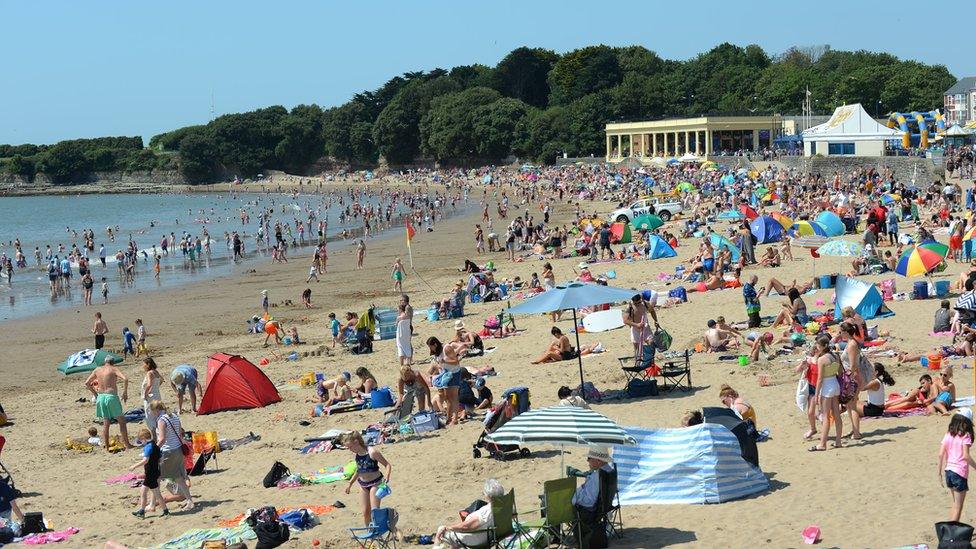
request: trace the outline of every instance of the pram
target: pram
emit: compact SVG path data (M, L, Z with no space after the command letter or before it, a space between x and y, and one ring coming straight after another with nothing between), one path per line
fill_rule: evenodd
M531 454L527 448L523 448L516 444L497 444L484 440L486 436L496 431L510 419L530 409L530 399L529 390L523 386L517 386L506 390L497 404L491 408L484 421L485 428L474 445L472 454L474 458L480 458L482 454L481 449L487 451L489 457L504 461L510 458L527 457Z

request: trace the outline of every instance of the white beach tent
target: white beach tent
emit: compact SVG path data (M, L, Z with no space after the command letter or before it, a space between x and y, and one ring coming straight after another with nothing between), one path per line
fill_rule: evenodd
M693 427L673 429L626 428L627 433L637 441L637 446L614 446L613 457L618 473L619 498L621 505L665 504L695 504L720 503L769 490L769 483L764 473L743 459L738 439L728 428L714 423L705 423Z
M900 140L903 132L888 127L876 121L858 104L838 106L827 122L810 128L802 132L806 156L811 156L815 154L828 155L867 156L879 156L883 154L885 141ZM838 145L838 149L831 151L830 144Z

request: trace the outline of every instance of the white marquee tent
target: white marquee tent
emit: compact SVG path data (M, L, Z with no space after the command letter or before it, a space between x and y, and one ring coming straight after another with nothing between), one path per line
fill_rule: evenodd
M818 154L825 156L883 156L885 141L900 140L902 132L896 129L889 128L873 119L859 103L837 107L827 122L810 128L802 132L806 157Z

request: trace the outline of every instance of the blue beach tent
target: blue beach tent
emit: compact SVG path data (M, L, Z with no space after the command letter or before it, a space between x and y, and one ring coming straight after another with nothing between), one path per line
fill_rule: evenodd
M648 259L671 258L677 255L676 251L662 238L656 235L648 235L649 243L649 248Z
M842 317L841 310L849 305L866 320L878 317L894 316L893 312L887 308L877 287L871 283L844 276L838 276L835 289L835 306L834 319L839 321Z
M750 230L760 244L765 243L777 242L782 239L783 231L782 224L770 216L765 215L756 218L750 224Z

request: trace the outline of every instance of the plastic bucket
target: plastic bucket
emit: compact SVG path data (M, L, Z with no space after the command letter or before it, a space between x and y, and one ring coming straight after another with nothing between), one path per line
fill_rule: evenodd
M915 282L913 285L913 299L928 299L928 283L923 281L924 282Z
M823 289L835 287L831 280L831 275L821 275L819 278L819 288Z
M935 282L935 293L937 297L942 297L946 296L949 292L950 288L950 281L944 280L940 280Z
M744 355L740 355L739 357L738 355L738 364L741 366L745 366L748 364L749 360L748 356Z
M928 363L928 370L941 370L941 363L942 355L935 353L927 355Z

